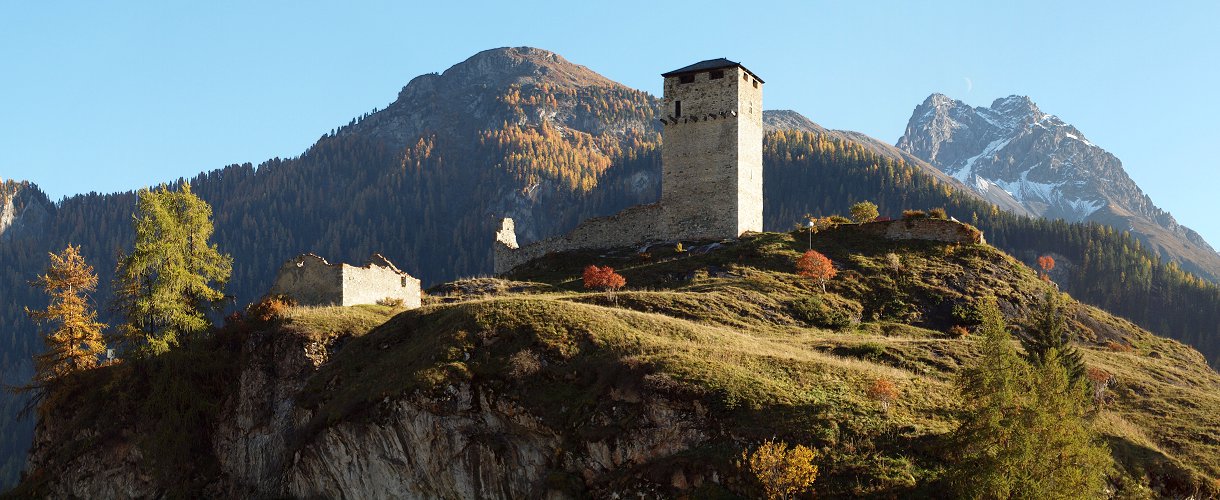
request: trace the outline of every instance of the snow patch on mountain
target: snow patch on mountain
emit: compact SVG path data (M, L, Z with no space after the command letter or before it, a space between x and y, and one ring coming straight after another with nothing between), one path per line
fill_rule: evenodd
M951 175L964 183L968 183L970 178L975 175L974 170L974 165L980 158L984 158L994 154L1009 143L1012 139L998 139L993 141L979 154L967 159L963 165L950 173Z

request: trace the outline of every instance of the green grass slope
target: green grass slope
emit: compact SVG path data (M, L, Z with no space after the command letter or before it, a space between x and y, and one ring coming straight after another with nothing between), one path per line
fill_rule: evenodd
M806 238L806 233L754 235L735 244L651 249L646 255L624 250L551 255L518 270L505 281L460 282L437 288L429 306L402 314L349 345L315 376L301 404L316 409L315 429L364 414L386 396L412 391L434 391L456 381L469 381L514 398L574 442L617 431L630 422L591 423L591 416L605 414L609 405L645 404L651 396L702 401L720 424L718 439L686 454L729 468L743 446L775 435L819 449L822 471L816 490L831 495L936 495L949 453L947 435L955 426L959 399L953 383L959 369L979 354L975 339L947 334L952 325L970 325L973 303L986 294L996 294L1010 323L1020 328L1047 286L1026 266L989 246L889 241L868 236L847 225ZM1116 382L1094 422L1111 447L1117 465L1110 481L1121 495L1182 494L1215 495L1220 469L1220 390L1220 377L1190 347L1153 335L1107 313L1072 301L1066 310L1087 363L1115 374ZM809 245L829 256L841 269L827 292L794 273L794 261ZM612 295L581 290L580 271L587 264L612 265L628 279L628 289ZM869 386L880 376L895 381L902 393L888 413L866 395Z
M557 459L547 487L582 496L617 491L645 481L670 489L676 471L717 471L721 482L705 481L694 490L672 486L671 496L734 497L755 492L735 463L743 450L773 436L817 449L820 475L813 488L821 497L943 497L960 402L954 383L960 370L981 354L975 337L949 334L953 326L972 326L974 303L992 293L1018 333L1048 285L1024 265L990 246L883 240L845 225L813 235L763 233L728 244L688 242L684 252L671 247L549 255L505 277L464 280L434 287L422 308L398 314L380 307L294 309L264 330L225 329L207 342L149 361L120 364L96 370L51 413L58 428L91 429L48 444L48 466L29 477L17 495L36 492L63 472L54 468L98 448L132 441L151 462L169 492L200 493L218 480L208 435L181 433L181 429L211 429L221 402L230 396L253 339L302 338L331 350L326 362L309 375L295 403L313 416L290 436L297 449L339 422L377 421L386 401L399 395L443 403L448 388L461 383L511 400L563 439L563 450L586 450L587 444L630 433L658 403L698 421L705 439L661 458L597 473L589 484ZM1087 364L1114 374L1116 382L1092 422L1109 444L1115 463L1109 483L1114 497L1215 497L1220 489L1220 378L1191 347L1157 336L1095 308L1069 300L1065 312ZM809 245L830 257L840 270L826 290L794 273L794 261ZM588 264L611 265L627 278L627 289L613 294L583 291L579 272ZM895 382L901 393L888 412L868 396L868 388L880 377Z

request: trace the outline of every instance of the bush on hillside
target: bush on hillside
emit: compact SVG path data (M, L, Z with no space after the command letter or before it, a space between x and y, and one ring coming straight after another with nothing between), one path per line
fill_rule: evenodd
M295 300L290 297L283 295L268 295L263 297L258 301L248 306L246 315L249 319L265 323L275 321L283 317L287 310L297 305Z
M376 301L376 304L379 305L394 308L398 308L403 306L404 302L402 298L386 297Z
M861 224L874 221L879 215L877 204L867 201L863 201L852 205L849 210L851 216L856 222Z
M863 307L857 302L849 300L833 294L824 294L805 297L794 301L791 307L794 317L809 324L824 328L841 329L856 325L860 322Z

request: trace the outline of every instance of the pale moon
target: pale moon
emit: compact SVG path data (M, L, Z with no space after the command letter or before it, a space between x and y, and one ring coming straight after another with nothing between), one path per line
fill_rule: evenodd
M970 77L963 77L964 81L966 85L967 92L971 92L973 89L973 83Z

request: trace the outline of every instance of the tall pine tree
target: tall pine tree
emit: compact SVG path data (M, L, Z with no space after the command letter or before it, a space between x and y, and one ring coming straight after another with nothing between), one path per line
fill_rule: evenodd
M1073 382L1080 382L1086 373L1081 353L1071 344L1065 316L1063 311L1064 301L1062 294L1049 288L1045 293L1035 317L1032 329L1027 334L1023 342L1029 361L1038 366L1046 364L1052 351L1057 352L1056 361L1064 367Z
M1059 349L1051 346L1040 354L1040 362L1028 362L1017 354L994 298L988 298L981 304L983 356L963 372L958 384L966 407L955 437L959 446L958 466L953 476L962 497L971 498L1093 498L1099 495L1111 460L1087 419L1088 401L1082 382L1071 380L1067 363Z
M1028 365L1018 355L994 297L987 297L980 304L983 357L963 372L958 384L966 406L956 437L961 455L957 462L962 468L955 474L963 496L973 498L1009 498L1021 486L1009 472L1019 468L1024 458L1022 449L1017 445L1023 441L1021 435L1024 431L1021 421L1030 374Z

